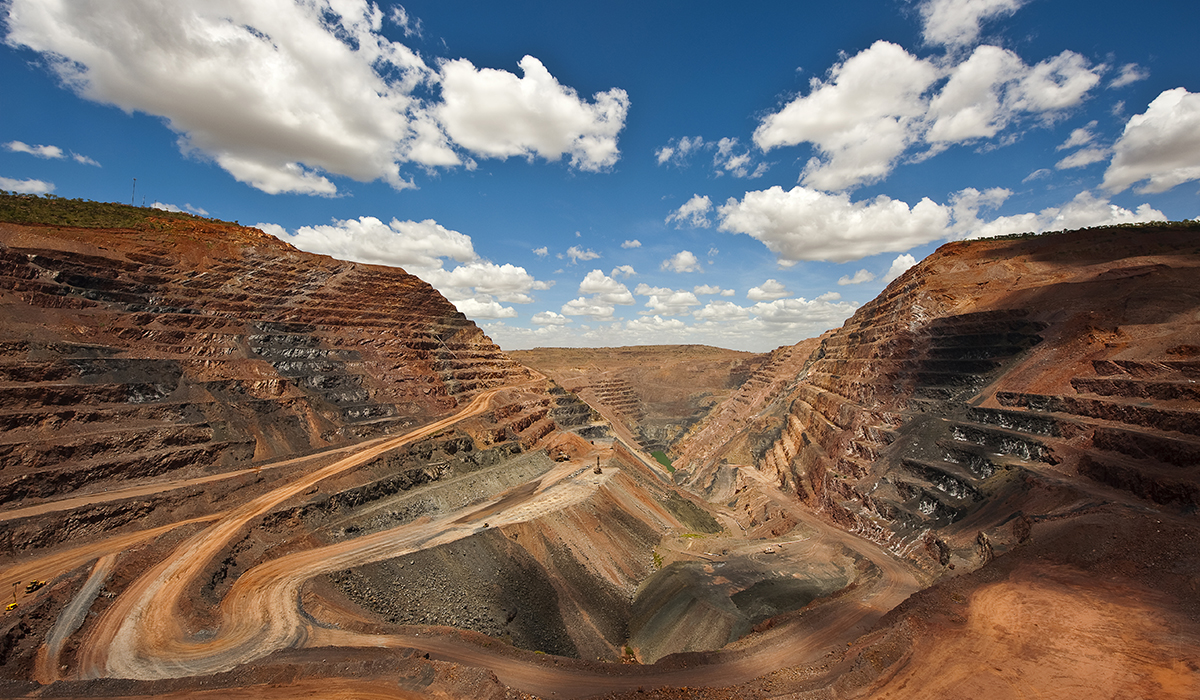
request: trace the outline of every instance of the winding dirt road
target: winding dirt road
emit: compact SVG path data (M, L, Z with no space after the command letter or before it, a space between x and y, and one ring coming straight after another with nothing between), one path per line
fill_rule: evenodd
M40 683L47 684L54 682L59 676L59 658L66 639L81 627L88 611L113 568L118 556L115 552L99 557L83 587L71 602L59 615L39 654L35 677Z
M141 483L134 486L51 500L20 508L0 511L0 523L55 512L72 510L95 504L147 496L249 475L258 475L263 472L325 458L341 453L361 450L394 439L386 437L352 445L334 448L314 454L261 464L248 468L191 478L157 482Z
M359 634L316 623L301 607L301 587L315 576L446 544L479 532L481 528L524 522L583 501L621 471L611 468L598 475L584 465L566 464L532 482L487 501L450 512L436 520L424 519L381 532L282 556L253 567L234 582L221 604L217 629L196 633L184 628L183 598L216 556L255 519L318 483L487 410L498 389L482 393L458 413L398 437L358 446L354 453L289 482L230 511L187 523L217 521L190 537L125 590L82 638L73 677L83 679L109 677L152 679L205 675L228 670L288 647L401 647L418 649L439 659L489 669L508 686L547 697L579 697L638 688L672 685L727 686L748 681L777 669L812 663L866 631L880 617L919 587L909 570L882 549L824 523L774 489L765 476L750 468L743 469L773 501L813 528L819 537L844 544L873 562L883 575L851 595L824 602L764 633L748 637L708 656L704 665L665 664L645 666L599 664L542 657L504 647L486 647L447 633L382 635ZM184 524L179 523L70 550L8 570L8 575L63 573ZM88 608L114 559L111 555L97 562L86 585L59 619L39 670L45 682L57 678L58 651L78 627L78 610Z
M208 643L189 643L180 623L181 613L180 599L189 584L202 573L208 562L236 536L249 522L328 478L365 464L385 453L428 436L485 411L499 388L481 392L470 404L456 414L372 446L298 478L227 513L215 524L187 540L170 555L131 585L106 612L80 649L78 674L84 679L109 676L147 679L195 675L199 657L219 658L233 648L265 647L268 652L298 642L296 629L285 630L285 623L268 625L273 640L265 644L255 642L266 630L235 616L224 616L221 630ZM213 664L222 669L230 667L218 661Z

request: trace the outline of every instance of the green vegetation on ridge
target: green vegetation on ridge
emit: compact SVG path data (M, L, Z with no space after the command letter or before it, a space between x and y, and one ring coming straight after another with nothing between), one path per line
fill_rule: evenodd
M140 229L153 228L151 218L163 218L215 222L219 221L181 212L174 212L160 209L81 199L68 199L51 195L40 196L14 193L0 190L0 221L25 224L35 224L89 228Z
M1038 232L1020 232L966 240L966 242L975 241L1017 240L1065 234L1075 231L1104 231L1118 229L1138 230L1185 229L1200 230L1200 219L1195 220L1171 221L1157 221L1100 225L1075 229L1049 230Z

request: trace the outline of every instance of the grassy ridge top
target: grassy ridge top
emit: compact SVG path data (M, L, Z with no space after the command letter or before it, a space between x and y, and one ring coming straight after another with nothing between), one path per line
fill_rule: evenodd
M228 223L180 212L106 202L98 202L82 199L70 199L49 195L42 196L12 193L0 190L0 221L16 223L89 228L142 229L152 228L151 219L171 219L223 223Z
M1174 230L1200 230L1200 218L1180 221L1154 221L1134 223L1124 223L1100 225L1074 229L1048 230L1040 232L1022 232L971 239L967 239L963 242L978 241L991 241L1020 240L1033 238L1054 236L1082 231L1138 230L1153 231L1169 229Z

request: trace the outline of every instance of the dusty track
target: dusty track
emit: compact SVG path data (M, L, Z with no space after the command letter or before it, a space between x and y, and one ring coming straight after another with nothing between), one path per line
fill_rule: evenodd
M428 652L436 658L491 670L508 686L545 696L574 697L663 685L724 686L745 682L779 668L809 663L857 636L919 586L906 567L874 545L829 526L778 494L757 470L745 469L771 498L824 537L844 544L871 560L884 573L879 581L851 595L820 605L785 624L708 656L705 664L674 664L633 667L539 658L507 648L487 648L452 635L370 635L353 633L317 624L300 607L300 590L306 581L321 574L394 557L461 539L487 528L522 522L582 501L619 472L613 468L598 476L579 464L566 464L538 480L489 501L454 511L435 521L421 520L397 528L277 558L249 570L236 581L221 604L219 627L198 635L184 628L181 600L215 555L254 519L319 482L486 410L496 390L483 393L459 413L396 438L371 443L353 454L288 483L233 510L210 517L219 521L194 535L126 590L81 641L76 678L119 677L149 679L205 675L235 668L283 648L332 646L409 647ZM8 573L61 573L178 526L173 525L74 549L12 570ZM55 678L56 651L73 631L73 604L57 625L54 649L47 648L41 670L47 681ZM76 602L90 600L91 584L101 580L107 568L99 563Z
M257 465L253 467L186 479L141 484L124 488L59 499L15 509L0 511L0 522L70 510L96 504L146 496L215 482L253 474L257 475L263 472L332 456L341 453L366 449L395 438L378 438L367 442L332 449L313 454Z
M319 574L395 557L458 540L480 531L485 516L490 528L523 521L578 503L617 472L613 470L604 475L585 474L573 479L556 481L552 474L543 479L556 482L513 503L502 513L495 514L490 504L463 509L433 522L418 522L366 536L273 559L247 572L236 581L221 605L221 626L213 638L196 643L179 630L168 608L188 582L177 578L158 588L139 627L123 624L108 652L107 675L148 679L208 674L231 669L288 646L305 646L318 631L298 607L300 585ZM177 636L165 636L165 630Z
M121 552L139 544L149 541L180 527L213 521L223 516L223 512L173 523L151 529L115 536L104 540L59 551L21 563L15 563L0 572L0 581L23 581L36 579L49 581L78 568L105 555Z
M85 678L111 676L141 678L188 675L194 673L189 664L167 672L174 657L192 658L220 653L221 648L247 644L247 638L259 633L243 624L234 623L231 629L223 627L213 640L203 646L180 642L187 637L179 622L179 601L186 587L224 546L252 520L325 479L361 465L389 451L433 434L460 421L484 412L499 388L479 393L467 407L455 414L398 437L384 441L306 475L229 512L211 527L187 540L166 559L136 581L104 615L81 649L79 674ZM294 637L281 643L293 642Z
M85 620L87 612L113 568L117 559L117 553L109 553L98 559L82 589L58 617L39 656L35 676L38 681L45 684L53 683L59 676L59 658L66 639L78 629Z

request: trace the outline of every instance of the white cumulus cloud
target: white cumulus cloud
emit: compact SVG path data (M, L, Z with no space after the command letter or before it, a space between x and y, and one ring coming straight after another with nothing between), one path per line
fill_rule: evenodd
M413 272L437 288L448 298L452 300L483 295L494 296L501 301L513 303L531 303L534 299L529 295L529 291L549 289L551 283L538 281L522 267L507 263L501 264L475 260L448 270L441 268L428 269L414 268Z
M998 207L1011 192L998 188L981 192L969 187L952 197L955 222L954 229L959 238L988 237L1026 232L1037 233L1056 230L1069 230L1094 226L1161 221L1166 219L1164 214L1145 203L1132 210L1113 204L1107 199L1098 197L1087 191L1081 192L1068 202L1060 206L1046 208L1041 211L1004 216L988 220L979 218L979 209Z
M657 315L635 319L627 322L626 327L631 332L661 339L663 333L675 334L687 330L687 325L679 319L665 319Z
M968 59L949 69L949 79L939 93L931 99L928 117L929 127L924 139L939 148L955 143L991 138L1027 114L1035 115L1043 122L1053 122L1067 109L1077 106L1099 82L1102 68L1093 66L1080 55L1066 51L1030 67L1011 50L985 45L976 48Z
M747 318L752 314L749 310L732 302L724 301L715 301L707 303L704 307L692 313L696 319L720 322L743 319Z
M827 82L813 77L808 95L796 98L778 112L767 116L754 132L754 141L763 151L810 141L821 155L810 160L802 172L801 183L820 189L840 190L881 179L890 171L893 163L919 135L919 126L928 106L922 94L938 79L938 71L932 63L915 57L896 44L880 41L831 68Z
M615 304L620 305L629 305L635 303L633 296L625 285L606 275L601 270L595 269L588 273L582 281L579 287L579 293L585 295L593 295L593 300L609 305Z
M742 146L737 138L725 137L716 142L713 163L714 170L717 175L729 174L736 178L742 178L755 179L762 176L770 168L768 163L756 163L754 153L748 148Z
M870 201L852 202L847 194L829 194L798 186L787 192L779 187L747 193L741 201L732 198L718 209L721 230L753 236L777 255L778 264L786 268L802 260L845 262L884 252L902 253L913 247L941 239L977 237L1164 220L1166 216L1146 203L1131 211L1085 191L1063 205L1043 210L988 219L979 215L982 210L999 208L1013 192L1001 187L981 191L969 187L951 196L949 205L938 204L926 198L911 208L905 203L882 195ZM837 280L840 286L873 281L874 275L865 269Z
M694 254L687 250L683 250L662 262L660 269L672 271L678 273L697 272L701 271L701 266L699 260Z
M462 312L472 318L508 318L517 316L515 310L500 303L532 303L531 292L549 289L553 282L538 281L522 267L479 260L469 236L442 226L432 219L419 222L394 219L388 225L374 217L364 216L327 225L301 227L291 234L277 224L259 223L257 227L305 251L329 255L338 259L400 267L435 287ZM460 263L448 269L444 265L447 259Z
M714 141L706 141L701 136L673 139L655 152L656 160L659 165L669 164L682 168L688 166L694 154L703 152L712 154L712 165L714 176L730 175L736 178L756 178L762 176L770 167L768 163L758 162L755 153L748 147L742 146L737 137L727 137Z
M515 309L511 307L505 307L493 299L479 299L473 298L451 300L452 304L463 314L472 319L487 319L514 318L518 315Z
M666 295L654 294L650 295L645 305L648 311L639 312L644 315L658 314L672 316L687 314L692 306L698 306L700 302L692 292L682 291L673 291Z
M841 323L857 309L857 303L839 301L836 293L827 293L811 301L803 299L783 299L743 306L725 300L713 301L699 308L686 297L681 297L682 305L673 308L659 299L660 308L668 312L642 311L634 320L622 321L611 316L611 310L581 298L567 304L556 325L538 323L536 328L519 328L500 321L484 324L483 329L506 349L552 345L587 347L673 343L701 343L727 347L740 346L760 352L795 342L797 338L813 337ZM594 322L564 327L561 322L570 314L589 316ZM674 314L681 307L695 309L689 313ZM671 289L662 289L661 294L675 294Z
M928 0L919 6L923 22L923 37L927 43L954 47L974 43L977 39L981 29L981 22L997 17L1010 15L1022 6L1024 0Z
M847 275L838 279L837 284L841 286L854 285L873 281L876 279L876 275L865 269L859 269L853 276Z
M597 320L612 318L615 309L613 305L582 298L578 298L568 302L562 306L560 310L564 316L578 316L585 315Z
M533 315L531 319L533 324L546 326L562 326L573 322L573 320L553 311L544 311Z
M40 158L49 159L61 159L65 157L63 150L57 146L49 145L30 145L23 142L15 140L4 144L5 148L10 151L26 153Z
M433 269L442 267L441 258L449 258L461 262L473 261L478 257L469 236L446 228L431 219L418 222L393 219L390 224L384 224L379 218L363 216L356 219L342 220L330 225L303 226L290 235L277 225L259 223L258 227L306 251L329 255L338 259L417 269Z
M799 186L786 191L776 186L766 190L747 192L741 201L732 198L718 209L721 230L749 235L763 243L776 254L780 265L789 266L803 260L850 261L881 252L901 252L915 246L943 238L949 234L950 209L925 198L910 208L907 203L881 195L870 201L852 202L847 194L831 194Z
M520 79L509 72L485 68L479 69L464 58L443 64L441 82L443 103L434 110L450 138L475 153L487 157L540 156L553 162L568 154L572 165L583 170L597 171L611 167L618 159L617 135L623 127L630 101L624 90L616 88L593 95L591 102L582 101L574 90L559 83L538 59L526 55L518 64L524 75Z
M724 289L718 286L712 285L698 285L694 287L693 292L698 295L709 295L732 296L736 293L733 289Z
M624 124L629 98L616 87L585 101L556 81L534 57L521 60L522 77L453 60L431 69L414 50L383 35L384 11L368 0L176 0L72 1L10 0L8 7L6 43L39 52L65 85L86 99L164 118L185 152L203 154L242 182L269 193L335 194L338 189L330 174L362 181L384 180L398 190L416 186L400 169L407 162L430 168L463 165L462 150L484 157L528 156L556 160L567 154L575 167L588 170L605 169L618 159L616 136ZM406 13L394 7L389 17L409 35L421 31Z
M833 302L817 300L810 301L803 298L778 300L757 303L748 309L761 320L770 324L789 324L824 325L831 327L848 317L856 307L848 302Z
M903 254L896 257L893 261L889 269L882 279L885 285L896 279L918 262L911 254Z
M1063 158L1055 164L1055 168L1060 170L1085 167L1092 164L1106 160L1110 154L1110 150L1103 148L1083 148Z
M747 294L747 298L756 301L769 301L791 296L791 292L787 290L785 285L774 279L768 279L762 285L750 288Z
M1036 113L1054 113L1077 105L1091 89L1100 82L1101 68L1091 66L1083 56L1070 51L1065 51L1033 66L1019 78L1013 108Z
M23 194L46 194L51 192L55 189L55 185L41 180L31 179L20 180L4 177L0 177L0 189Z
M1073 129L1067 140L1063 143L1056 147L1056 150L1063 150L1080 147L1091 143L1095 140L1095 135L1092 130L1096 128L1098 122L1094 120L1083 127Z
M17 140L3 144L4 148L12 152L26 153L44 159L66 159L66 153L59 147L52 145L31 145ZM99 163L88 156L71 152L70 155L72 159L81 164L100 167Z
M297 3L286 0L240 3L229 0L182 0L165 4L148 0L132 0L115 4L99 0L59 3L13 0L7 43L31 48L45 55L64 83L85 98L163 117L180 136L182 149L206 154L237 179L268 192L334 193L337 189L321 172L336 173L360 180L385 179L400 189L408 185L397 169L408 143L414 140L411 90L432 74L413 51L380 35L381 14L376 7L360 0Z
M639 283L635 288L634 293L641 296L658 295L669 295L675 291L668 287L651 287L650 285L643 283Z
M423 35L423 23L421 19L412 17L403 6L396 5L392 9L389 18L392 22L402 29L406 38L415 36L419 37Z
M689 137L685 136L677 139L671 139L668 144L658 149L655 153L656 160L658 165L671 164L682 167L688 163L688 159L692 154L705 148L707 144L701 136Z
M939 61L919 58L897 45L882 40L831 67L826 79L812 78L809 93L793 99L780 110L763 118L754 134L755 142L763 151L810 142L817 155L809 159L801 172L800 183L816 189L840 191L875 182L887 176L906 153L923 142L931 145L927 152L911 156L916 162L937 154L954 144L994 138L1032 116L1042 125L1053 123L1083 101L1100 80L1106 66L1094 66L1078 54L1067 50L1031 66L1010 50L988 45L976 47L964 61L955 55Z
M637 274L635 269L630 265L620 265L612 270L610 274L613 278L621 277L622 276L627 278Z
M696 194L685 203L666 217L665 224L675 223L676 229L686 225L696 228L706 228L711 225L707 215L712 211L713 206L709 197Z
M582 261L588 261L600 258L601 255L590 249L583 249L577 246L572 246L567 250L566 255L570 258L572 265Z
M762 344L792 342L791 338L813 337L828 329L839 325L857 309L857 303L840 301L838 293L830 292L810 301L802 298L762 301L746 307L727 301L714 301L693 312L692 316L697 322L690 330L693 335L719 342L723 339L728 342L739 337L754 337Z
M1107 87L1113 89L1123 87L1129 84L1143 80L1149 77L1149 72L1144 69L1136 63L1129 63L1122 66L1118 76L1111 81Z
M1013 52L993 46L979 46L968 59L954 68L946 84L930 102L929 117L931 125L925 139L931 143L952 143L995 136L1008 122L1011 110L1005 107L1008 97L1004 88L1015 81L1026 68L1024 62Z
M631 240L626 240L622 242L621 246L623 249L627 249L638 248L642 246L641 242L636 239Z
M1145 112L1131 117L1114 146L1114 156L1104 175L1103 188L1111 192L1121 192L1139 182L1144 182L1137 191L1153 193L1163 192L1185 182L1200 180L1200 93L1191 93L1182 87L1161 92L1148 106Z

